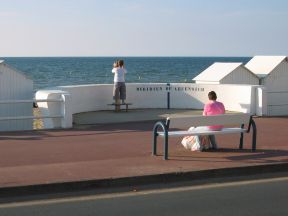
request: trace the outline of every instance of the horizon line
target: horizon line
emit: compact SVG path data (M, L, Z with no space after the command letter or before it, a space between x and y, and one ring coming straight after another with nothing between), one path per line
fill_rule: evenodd
M208 57L206 58L213 57L233 57L237 58L246 57L254 57L252 56L232 56L234 55L229 56L223 55L224 56L219 55L219 56L214 55L210 55L204 56L206 55L200 56L202 55L196 56L172 56L174 55L168 56L169 55L165 56L156 56L150 55L152 56L144 55L136 55L134 56L130 55L124 56L126 55L120 56L122 55L117 56L111 55L104 56L106 55L100 56L83 56L68 56L70 55L64 56L60 56L54 55L56 56L1 56L0 59L3 58L82 58L80 57L85 58L120 58L118 57L125 58L134 58L132 57L138 58L145 57L150 58L148 57L154 58L158 58L156 57L163 58L189 58L196 57L194 58L201 57Z

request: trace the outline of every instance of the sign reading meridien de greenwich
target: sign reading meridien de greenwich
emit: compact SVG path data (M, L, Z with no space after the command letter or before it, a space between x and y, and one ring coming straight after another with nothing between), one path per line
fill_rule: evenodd
M201 88L197 87L190 87L186 86L180 87L172 87L168 85L165 87L158 86L148 87L136 87L136 91L141 92L153 92L158 91L156 92L163 91L183 91L188 92L186 91L193 92L199 92L199 91L203 92L205 90L202 86Z

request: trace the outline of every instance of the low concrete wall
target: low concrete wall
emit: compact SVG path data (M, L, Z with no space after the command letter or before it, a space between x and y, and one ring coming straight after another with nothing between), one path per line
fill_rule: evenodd
M218 101L222 101L224 103L227 110L255 114L262 114L266 112L262 110L265 105L265 99L263 100L265 92L261 86L241 85L224 84L220 85L207 84L177 83L165 84L167 83L126 83L127 95L127 102L134 104L130 107L133 109L146 108L163 108L202 109L204 105L208 100L207 96L209 91L215 91L218 96ZM60 86L52 90L41 90L37 92L36 99L44 99L43 98L55 97L60 94L64 93L70 97L69 102L65 103L65 112L73 114L77 113L101 110L106 110L113 109L113 107L106 105L114 101L112 98L113 84L95 84L96 85ZM48 106L43 103L40 107L45 108L50 115L51 112L55 113L57 109L56 104Z

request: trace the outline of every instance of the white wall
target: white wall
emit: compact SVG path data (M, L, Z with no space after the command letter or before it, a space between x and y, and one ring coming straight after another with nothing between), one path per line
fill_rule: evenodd
M218 99L216 100L223 102L227 110L254 114L256 102L255 103L256 91L256 86L244 85L221 84L217 85L211 84L172 84L171 98L171 108L203 109L204 104L208 102L208 98L207 96L210 91L215 91L217 95Z
M113 84L95 84L95 85L61 86L56 88L67 92L71 95L72 101L72 112L75 113L85 112L99 110L104 110L115 109L107 104L114 102L112 94L113 92ZM142 84L130 83L126 84L127 98L126 102L132 102L133 104L130 108L162 108L166 106L167 97L166 88L166 84L155 84L157 83L149 84Z
M107 105L107 104L112 102L112 92L111 85L105 84L100 84L98 85L94 85L62 86L58 87L58 89L67 92L71 95L72 101L71 100L72 108L72 113L86 112L90 111L101 110L106 109Z
M259 102L257 98L258 96L257 90L259 86L223 84L224 85L206 84L178 83L171 83L170 87L164 83L129 83L127 86L127 102L134 103L131 107L132 109L155 108L167 108L168 106L167 93L170 92L170 108L197 109L203 109L204 104L208 101L208 92L214 90L218 96L218 100L223 102L227 110L254 114L256 113L261 113L262 106L261 104L262 98ZM36 93L36 99L44 99L59 98L64 93L69 96L69 100L66 104L65 110L71 114L92 111L113 109L114 107L108 106L109 103L113 102L112 96L113 86L112 84L96 84L94 85L61 86L54 90L41 90ZM51 103L38 103L38 105L46 115L57 114L60 112L56 105L50 102ZM51 124L60 125L59 120L47 120L47 125Z
M228 84L218 85L211 84L171 83L170 88L170 108L198 109L202 109L204 105L208 100L207 96L209 91L215 90L218 96L218 100L223 102L228 110L235 111L255 113L255 101L256 93L255 86L245 85L232 85ZM70 93L72 100L72 112L75 113L99 110L113 109L113 107L106 105L113 102L112 97L113 85L105 84L107 85L90 85L68 86L61 86L57 88ZM162 83L144 83L142 84L132 83L127 85L127 102L133 103L132 108L167 108L167 85Z

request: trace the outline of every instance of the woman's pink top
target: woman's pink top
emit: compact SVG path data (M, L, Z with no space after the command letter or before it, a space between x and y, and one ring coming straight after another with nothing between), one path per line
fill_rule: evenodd
M206 116L213 115L225 114L225 108L223 103L216 101L210 101L209 103L205 104L203 114L204 115ZM223 128L223 125L214 125L212 126L208 126L209 129L214 130L219 130Z

